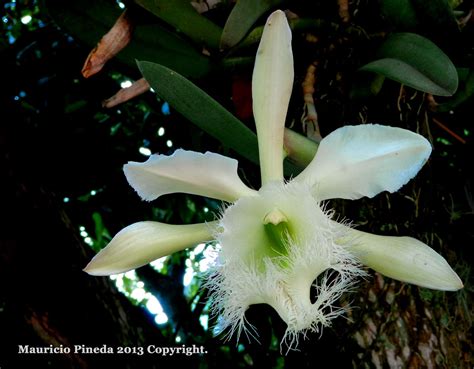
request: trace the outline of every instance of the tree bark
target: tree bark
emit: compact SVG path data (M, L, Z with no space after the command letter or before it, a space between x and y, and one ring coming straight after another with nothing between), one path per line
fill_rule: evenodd
M362 295L358 304L361 308L354 311L352 325L356 330L354 337L359 348L353 355L353 368L399 369L404 368L411 369L426 368L431 369L472 368L472 358L473 346L470 324L469 308L462 304L462 293L449 295L441 292L418 288L387 279L377 274L372 283L367 285L366 293Z

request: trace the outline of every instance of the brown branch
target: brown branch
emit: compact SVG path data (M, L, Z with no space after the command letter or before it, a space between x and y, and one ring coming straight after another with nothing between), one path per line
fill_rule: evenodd
M466 144L466 140L465 140L460 136L454 132L449 128L441 122L435 118L432 118L433 122L439 126L442 129L454 138L463 144Z

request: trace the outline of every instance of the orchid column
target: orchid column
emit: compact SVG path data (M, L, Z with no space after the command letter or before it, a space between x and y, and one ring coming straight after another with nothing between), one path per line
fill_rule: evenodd
M341 294L351 288L358 277L366 275L363 264L395 279L425 287L443 290L456 290L462 287L460 279L443 258L422 242L408 237L377 236L355 230L332 219L333 213L321 207L321 202L335 198L358 199L364 196L372 197L383 191L395 192L417 174L430 155L432 146L422 136L406 130L379 125L346 126L335 130L321 141L317 154L309 165L299 176L288 182L283 179L283 130L293 82L293 59L291 49L291 32L284 13L276 10L267 20L256 58L253 80L254 111L260 154L262 186L258 191L249 188L238 177L236 160L216 154L178 150L171 156L153 155L144 163L129 163L123 168L128 181L144 200L151 201L160 196L175 192L195 194L219 199L230 203L217 221L205 224L171 225L148 221L136 223L120 231L105 249L95 256L84 271L94 275L109 275L137 268L158 258L214 238L221 246L219 257L205 284L213 294L212 311L220 316L221 328L239 335L245 328L245 312L250 305L264 303L271 305L288 325L284 339L290 347L296 342L300 332L317 331L345 311L335 305Z

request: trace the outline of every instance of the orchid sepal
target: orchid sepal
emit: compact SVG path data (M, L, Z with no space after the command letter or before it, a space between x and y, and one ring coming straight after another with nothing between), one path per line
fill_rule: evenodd
M128 271L139 267L149 263L159 258L198 244L213 239L213 235L216 231L217 222L213 222L188 225L173 225L149 221L143 221L128 226L115 235L111 242L97 254L93 258L86 267L84 271L91 275L102 276L116 274Z
M342 244L359 259L361 263L386 276L400 281L431 289L446 291L455 291L464 287L460 278L444 258L431 248L417 239L409 237L382 236L363 232L353 229L349 229L348 234Z
M285 13L281 11L275 11L268 19L264 29L256 57L252 80L252 88L253 108L258 140L262 184L272 181L283 181L283 161L284 157L283 140L286 115L293 85L294 74L293 69L293 56L291 46L291 30L288 24Z

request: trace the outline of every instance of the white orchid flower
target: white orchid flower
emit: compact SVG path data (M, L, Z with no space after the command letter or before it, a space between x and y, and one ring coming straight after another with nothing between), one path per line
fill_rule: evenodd
M416 175L431 154L431 146L425 138L407 130L379 125L348 126L337 129L322 140L316 155L307 168L290 182L285 182L283 175L283 136L285 119L293 82L293 60L291 48L291 32L284 13L276 10L268 19L257 54L253 77L253 103L259 146L262 186L258 192L248 187L238 177L236 160L210 152L203 154L179 149L171 156L153 155L144 163L130 162L123 167L127 180L143 199L149 201L166 194L178 192L201 195L230 202L219 220L205 224L171 225L148 221L136 223L120 231L107 246L94 257L84 271L94 275L110 275L134 269L161 257L215 238L221 246L216 264L206 284L213 294L213 312L219 314L222 328L240 334L245 328L245 311L250 305L264 303L271 305L288 325L284 339L290 347L300 334L326 326L345 310L335 307L336 300L352 286L357 277L365 275L364 265L392 278L424 287L450 291L462 288L462 282L443 257L418 240L408 237L377 236L353 229L332 219L332 213L321 207L321 201L335 198L358 199L364 196L372 197L383 191L394 192Z

